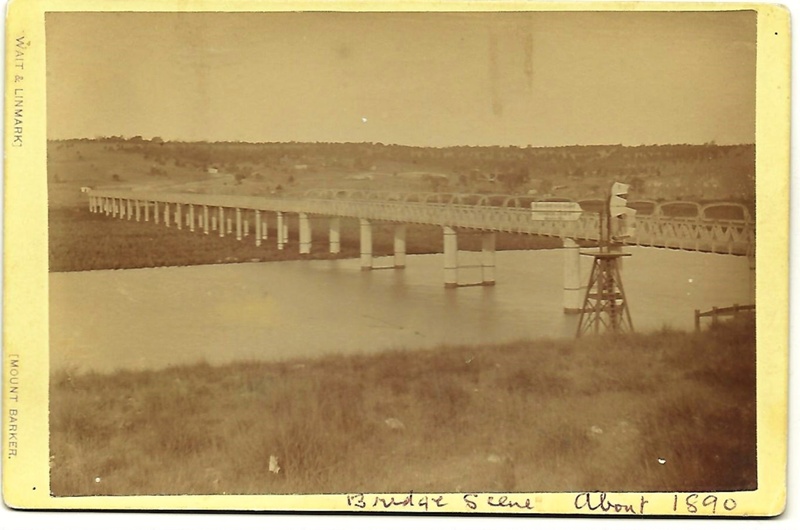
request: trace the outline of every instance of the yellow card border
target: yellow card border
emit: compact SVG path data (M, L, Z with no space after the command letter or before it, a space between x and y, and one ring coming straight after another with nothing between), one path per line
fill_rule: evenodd
M2 445L3 491L5 503L11 507L35 509L288 511L303 512L350 512L363 510L343 495L143 496L85 497L53 497L49 496L48 420L48 281L45 92L46 88L44 14L49 11L388 11L543 11L564 10L710 11L752 9L758 12L756 117L757 271L757 340L758 362L757 416L758 444L758 491L723 494L735 500L736 508L726 514L736 516L771 516L783 512L786 498L788 392L789 288L790 42L789 11L781 6L762 4L476 1L413 1L374 2L203 0L14 0L8 5L6 25L5 193L4 199L3 412ZM479 497L480 508L472 511L461 494L444 494L445 510L428 505L427 513L489 513L584 514L575 508L575 493L509 494L513 500L533 499L535 510L491 508ZM646 496L648 514L678 516L694 514L674 509L674 493L609 493L615 502L639 506ZM18 96L24 98L24 141L20 147L14 133L13 103ZM389 512L426 513L418 502L411 506L393 506ZM19 429L15 441L9 435L12 414ZM24 79L17 79L20 61L24 63ZM378 511L368 506L362 511Z

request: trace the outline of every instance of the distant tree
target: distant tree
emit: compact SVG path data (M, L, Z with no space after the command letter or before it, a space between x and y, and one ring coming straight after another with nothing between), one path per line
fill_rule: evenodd
M503 172L498 175L498 179L508 193L511 193L518 190L527 180L527 170L518 168Z
M120 176L116 173L112 175L112 179L113 181L118 182L120 181Z
M629 184L631 187L631 191L638 193L644 193L646 184L646 181L642 178L637 176L630 179Z

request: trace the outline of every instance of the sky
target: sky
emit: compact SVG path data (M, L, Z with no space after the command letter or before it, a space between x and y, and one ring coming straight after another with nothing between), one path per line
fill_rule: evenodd
M755 143L755 107L756 17L753 11L718 12L321 13L48 13L46 19L48 138L55 139L122 135L190 141L307 142L376 142L419 146L492 145L548 146L614 144Z

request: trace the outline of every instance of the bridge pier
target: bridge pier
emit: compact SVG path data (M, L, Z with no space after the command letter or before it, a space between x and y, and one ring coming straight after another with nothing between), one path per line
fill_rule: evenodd
M257 247L261 246L262 231L261 211L257 209L254 213L255 221L254 219L255 239L255 244Z
M243 228L242 223L242 213L240 208L235 208L236 224L236 237L237 241L241 241Z
M755 305L756 301L757 278L756 273L756 258L754 253L749 253L747 257L749 266L749 305Z
M158 201L154 201L153 206L153 221L156 226L159 222L159 205Z
M144 201L144 221L149 223L150 205L149 201Z
M176 226L178 230L182 230L183 222L182 206L180 203L176 203L175 208L176 206Z
M444 280L445 288L454 288L458 286L458 253L457 232L451 227L443 226L444 268Z
M299 254L309 254L311 250L312 240L312 233L310 220L308 214L300 212L298 217L299 223L298 231L299 233Z
M276 212L276 221L277 243L277 248L283 251L285 242L284 239L284 219L283 212Z
M226 227L227 234L232 234L233 230L233 218L229 215L226 219L227 225L227 229Z
M243 220L243 237L246 238L249 236L250 230L250 222L249 215L245 215L244 219Z
M362 271L371 270L373 263L372 234L372 226L370 220L366 219L360 219L360 263Z
M195 232L195 221L196 221L194 208L194 204L190 204L189 207L189 228L191 232Z
M564 284L563 293L564 313L569 314L578 314L582 312L583 304L583 290L581 286L580 263L580 247L572 238L564 238L563 242L564 254Z
M339 254L341 247L340 239L341 235L340 228L340 218L336 217L332 217L329 221L329 253L334 254Z
M496 232L487 232L482 234L481 268L482 278L482 285L487 286L491 286L495 285L495 262L496 240Z
M140 200L136 199L134 202L135 212L135 218L136 222L140 222L141 220L141 207Z
M266 215L262 221L262 226L261 239L263 240L267 240L268 238L268 224Z
M405 224L399 224L395 226L394 239L394 267L402 269L406 267L406 236L407 232Z
M202 214L203 218L202 221L203 231L205 235L209 235L209 210L207 205L204 205Z
M218 228L220 237L225 237L225 223L224 208L220 206L218 209Z
M168 227L170 226L170 212L169 203L165 203L164 206L164 216L163 214L164 222L165 226Z
M127 220L131 220L133 216L132 203L132 202L129 198L127 201Z

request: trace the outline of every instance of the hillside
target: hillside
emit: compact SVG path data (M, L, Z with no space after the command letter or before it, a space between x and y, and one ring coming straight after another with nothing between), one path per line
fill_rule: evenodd
M655 199L734 200L752 204L754 195L755 153L753 145L721 146L713 145L524 147L468 147L430 148L369 144L279 143L274 144L165 142L160 140L110 138L55 141L48 142L48 178L51 207L84 205L80 187L157 187L189 191L240 194L298 193L313 188L353 188L523 194L578 199L602 195L613 180L631 183L631 197Z

